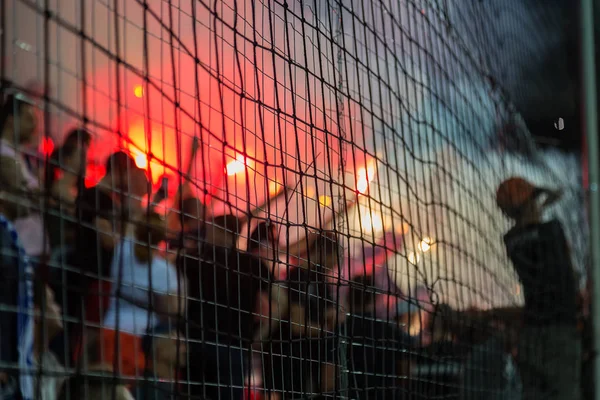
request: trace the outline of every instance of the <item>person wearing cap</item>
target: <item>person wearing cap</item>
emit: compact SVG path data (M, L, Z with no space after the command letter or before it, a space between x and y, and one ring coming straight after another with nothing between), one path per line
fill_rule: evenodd
M523 325L520 332L517 361L522 379L524 400L536 398L571 400L580 398L580 369L581 347L577 326L577 288L575 272L572 267L568 243L560 222L555 219L543 222L543 213L545 208L560 198L560 192L535 186L523 178L513 177L503 182L498 188L496 197L498 206L515 225L503 236L508 255L522 284L525 301L524 308L514 310L511 316L521 318Z

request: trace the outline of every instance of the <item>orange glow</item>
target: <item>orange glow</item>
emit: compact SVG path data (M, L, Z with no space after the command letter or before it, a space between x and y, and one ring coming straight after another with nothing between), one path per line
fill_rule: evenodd
M242 154L238 154L235 160L229 162L226 166L226 172L228 176L232 176L244 172L246 166L251 167L253 163L247 157Z
M315 191L313 187L309 186L308 186L306 187L305 188L305 196L308 198L313 198L315 194Z
M282 185L277 182L276 182L273 181L269 183L269 192L270 196L272 196L276 195L281 191L282 187Z
M144 93L143 86L141 85L136 85L134 88L134 93L135 97L140 98L142 98Z
M332 201L331 197L326 195L322 195L320 196L319 197L319 202L322 206L327 207L331 205Z
M368 191L370 182L375 178L375 166L371 161L366 168L362 167L358 169L357 174L357 179L356 188L359 193L364 194Z
M406 234L410 230L410 226L409 224L405 222L400 222L402 223L396 223L395 228L395 232L398 234Z
M54 150L55 146L53 140L49 137L44 137L40 145L40 151L43 155L47 156L51 155Z
M159 182L161 178L166 172L164 166L168 164L175 169L177 166L177 160L176 141L173 131L166 128L164 133L157 125L156 131L152 130L151 143L148 145L148 133L144 128L144 123L139 121L129 127L128 134L128 140L124 141L124 146L128 149L138 167L150 172L153 185ZM153 155L149 161L147 156L148 152Z

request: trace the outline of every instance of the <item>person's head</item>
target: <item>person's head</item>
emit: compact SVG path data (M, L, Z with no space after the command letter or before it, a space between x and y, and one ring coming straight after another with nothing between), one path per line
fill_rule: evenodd
M50 163L47 172L47 184L51 187L56 180L65 172L72 174L81 178L85 177L85 168L89 146L92 138L90 133L83 129L73 129L68 134L62 146L54 150L50 157Z
M205 211L204 206L198 198L194 197L187 197L182 200L181 209L182 216L181 219L183 223L183 231L186 232L196 231L202 228L205 215Z
M33 280L34 292L34 308L36 312L35 323L35 334L40 345L42 338L48 344L57 334L61 332L63 328L61 307L56 301L54 292L42 278L36 273Z
M249 237L248 244L248 252L260 257L267 258L271 258L275 255L271 253L276 245L276 238L275 225L268 222L261 222L252 232Z
M36 142L37 126L37 118L34 103L21 93L9 95L3 104L0 114L0 133L6 141L22 144L30 144Z
M136 258L139 262L145 263L151 261L153 252L154 253L157 246L166 239L166 223L156 212L151 212L144 216L141 221L138 222L135 228L135 236L136 242L134 250Z
M208 244L216 246L220 246L230 248L235 248L237 239L241 228L241 221L237 216L230 214L214 217L209 217L205 223L205 239Z
M496 198L497 205L503 212L507 216L517 222L524 220L531 222L538 222L542 214L542 209L538 202L538 198L544 192L528 181L519 177L513 177L502 182L497 189Z
M51 156L51 160L64 169L77 174L82 172L87 157L87 153L92 139L90 132L81 128L70 130L61 147L57 149L55 149Z
M355 314L361 314L373 312L374 307L377 296L375 286L375 278L373 274L355 276L351 281L348 296L348 301L351 312Z
M131 155L123 151L118 151L111 154L107 159L105 165L106 176L112 179L116 187L114 188L127 192L130 190L129 184L135 182L135 178L139 178L139 169ZM136 172L138 173L135 177L133 176ZM147 187L147 180L146 182L145 181Z
M109 179L109 184L114 185L114 189L121 191L126 200L124 207L135 212L141 210L143 197L147 195L149 190L149 182L148 177L145 171L137 166L134 159L127 153L122 151L118 151L110 155L107 160L105 166L106 172L105 179Z

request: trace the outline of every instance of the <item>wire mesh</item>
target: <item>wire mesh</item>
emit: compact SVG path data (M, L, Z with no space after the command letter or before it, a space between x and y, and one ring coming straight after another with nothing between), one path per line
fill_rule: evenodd
M3 100L1 156L2 266L2 391L21 391L23 398L156 398L257 399L326 398L373 399L404 398L519 399L531 389L531 375L519 358L528 353L534 369L561 359L561 355L548 356L543 346L570 349L573 374L563 374L561 391L575 390L579 340L575 329L576 305L564 312L564 322L522 325L509 311L532 320L531 290L509 257L503 236L513 224L497 205L496 190L510 176L522 176L539 188L562 188L562 198L546 214L560 222L571 251L559 269L573 265L576 274L555 299L537 285L534 298L549 307L562 300L568 304L585 285L587 237L578 156L536 149L520 116L503 92L503 81L529 39L517 36L499 51L494 45L508 18L524 7L514 2L490 5L485 2L390 0L263 1L259 0L112 0L7 0L2 3L2 64ZM533 336L540 342L522 344Z

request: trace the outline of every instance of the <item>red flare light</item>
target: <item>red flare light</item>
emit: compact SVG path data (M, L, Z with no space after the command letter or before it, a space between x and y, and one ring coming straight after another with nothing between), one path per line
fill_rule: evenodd
M105 166L99 164L89 163L86 169L85 184L86 188L94 187L102 178L106 173Z
M40 145L40 152L45 156L50 156L54 150L55 146L53 140L49 137L44 137Z
M242 154L238 154L235 160L230 161L226 166L226 175L231 176L244 172L246 166L252 166L252 162L247 157Z

